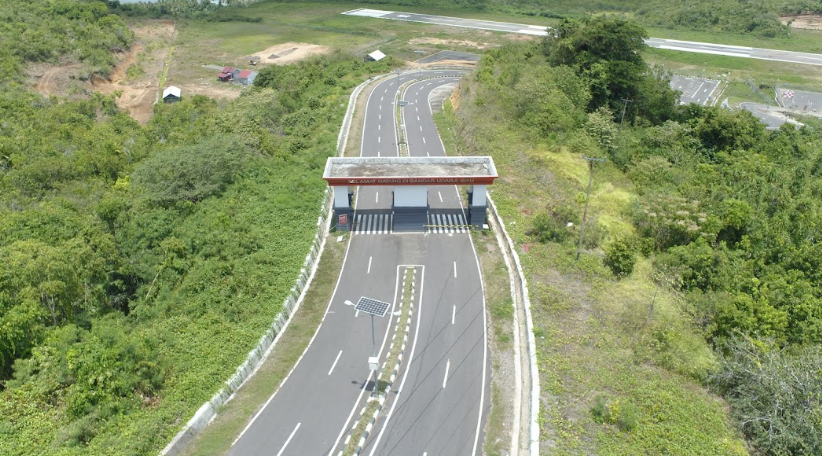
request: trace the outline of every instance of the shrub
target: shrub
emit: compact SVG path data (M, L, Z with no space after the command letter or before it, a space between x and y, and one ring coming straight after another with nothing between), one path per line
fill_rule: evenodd
M603 395L598 395L595 399L594 405L591 410L595 422L599 424L615 424L621 431L629 432L637 427L639 416L639 410L633 403L622 400L618 398L609 398Z
M636 258L632 247L630 243L624 240L614 240L605 250L606 254L604 260L604 264L611 269L615 276L620 277L624 277L630 275L634 268L636 262Z
M536 236L540 242L562 242L570 237L574 231L572 227L579 223L579 217L573 208L566 206L562 206L550 210L550 212L537 215L534 219L533 224L533 229L529 234Z

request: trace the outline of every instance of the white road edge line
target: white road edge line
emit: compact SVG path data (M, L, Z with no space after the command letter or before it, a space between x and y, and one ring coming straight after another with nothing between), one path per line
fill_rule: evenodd
M452 312L452 316L451 323L453 326L455 323L456 305L455 303L453 306Z
M283 446L277 454L277 456L281 456L285 450L285 449L290 442L301 425L301 423L297 423L296 427L295 428L290 435Z
M450 358L447 362L445 370L445 373L442 386L443 389L446 388L447 381L450 368Z
M277 388L249 422L242 431L232 443L232 448L243 436L267 407L282 387L288 380L299 364L313 343L320 331L327 315L328 315L337 292L341 278L345 269L345 265L350 249L352 236L347 244L341 268L333 292L321 321L305 349L284 379L282 380Z
M371 267L372 263L373 256L371 256L370 258L369 256L369 261L367 271L368 274L370 274Z
M453 262L454 278L457 278L457 268L456 261Z
M340 350L327 375L329 375L330 376L334 369L343 351L344 350Z

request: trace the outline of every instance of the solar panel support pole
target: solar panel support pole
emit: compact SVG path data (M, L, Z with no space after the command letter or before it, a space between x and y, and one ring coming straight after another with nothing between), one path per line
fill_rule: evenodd
M376 358L377 356L376 340L375 335L375 329L374 316L375 315L371 314L372 345L372 358ZM373 398L377 396L379 377L380 370L379 367L379 361L377 361L375 372L374 385L371 394Z

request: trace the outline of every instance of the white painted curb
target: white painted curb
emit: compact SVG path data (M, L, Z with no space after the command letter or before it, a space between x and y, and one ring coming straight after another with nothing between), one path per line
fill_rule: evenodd
M526 278L525 278L519 258L512 240L508 233L491 196L488 193L487 198L494 220L498 223L506 243L508 252L512 257L517 277L521 284L521 295L526 321L526 328L528 337L529 365L531 381L529 437L529 456L539 456L539 424L538 419L540 407L539 397L540 393L539 375L536 360L536 348L530 306L530 301Z

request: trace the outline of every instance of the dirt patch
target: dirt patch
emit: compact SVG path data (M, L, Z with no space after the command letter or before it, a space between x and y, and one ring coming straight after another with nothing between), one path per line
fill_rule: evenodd
M204 95L212 98L232 100L238 98L242 91L242 86L234 84L216 82L204 82L197 83L177 84L184 96L200 95Z
M69 87L77 83L77 75L81 69L81 64L58 65L34 64L27 67L27 74L36 81L33 89L47 97L51 95L63 95Z
M801 15L784 16L780 17L781 22L786 25L790 24L790 28L816 30L822 30L822 15L816 14L803 14Z
M496 47L497 45L486 43L480 43L473 41L466 40L448 39L432 38L425 37L421 38L417 38L409 40L409 44L414 45L432 44L435 45L460 46L470 47L478 49L486 49L492 47Z
M156 99L160 74L176 31L173 21L147 20L131 27L136 37L135 43L127 51L115 54L117 64L106 78L99 77L88 80L83 72L83 65L78 63L55 65L38 64L27 67L27 73L33 80L33 89L46 96L54 95L71 99L84 98L95 91L109 96L116 92L120 94L115 101L118 107L127 111L134 119L143 124L147 123L153 112L153 105Z
M330 54L331 48L319 45L304 43L289 42L269 47L245 59L250 61L252 57L259 57L259 62L263 64L274 64L283 65L298 62L312 55Z

